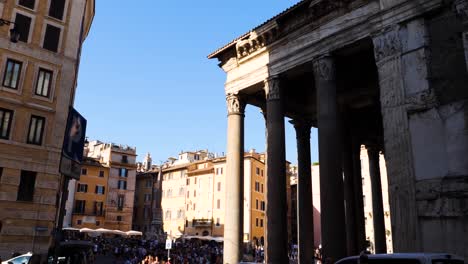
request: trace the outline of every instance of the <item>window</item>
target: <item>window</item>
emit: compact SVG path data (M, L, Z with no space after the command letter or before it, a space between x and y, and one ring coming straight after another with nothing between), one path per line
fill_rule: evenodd
M121 220L122 222L122 216L120 215L116 217L116 220L120 222Z
M32 19L29 17L18 13L17 12L15 21L16 27L20 36L19 37L19 41L26 42L27 44L29 37L30 30Z
M366 204L366 197L367 196L363 195L363 205L365 208Z
M77 225L81 225L82 224L82 220L77 220Z
M151 180L146 180L145 187L147 188L151 188L152 186Z
M166 210L165 214L165 218L166 220L171 219L171 211L170 210Z
M223 174L223 168L220 168L220 174Z
M88 185L86 184L78 184L77 192L81 192L86 193L88 189Z
M127 189L127 182L123 180L119 180L118 183L118 189L125 190Z
M168 190L166 195L168 196L166 197L172 197L172 189L170 189Z
M124 168L119 168L119 176L122 177L128 177L128 169Z
M264 170L262 168L261 173L262 178L264 175Z
M264 226L263 223L264 222L263 219L260 219L260 227L263 227Z
M190 185L190 180L191 179L187 178L187 185Z
M261 193L264 193L264 184L261 184Z
M196 190L194 190L194 197L196 197Z
M100 221L96 221L96 226L100 226Z
M122 163L128 163L128 156L124 155L122 157Z
M33 115L32 114L29 127L29 131L27 141L28 144L42 145L42 140L45 122L45 118Z
M187 212L189 209L189 204L187 204Z
M99 177L104 177L104 171L100 170L102 171L99 171Z
M64 12L65 6L65 1L67 0L51 0L50 3L49 12L49 16L61 20L63 19Z
M189 225L189 221L187 220L185 220L185 226L188 227Z
M14 89L18 89L21 74L22 66L22 62L17 61L12 59L8 59L6 64L3 81L3 86L9 88Z
M194 183L196 186L197 182L197 178L194 178Z
M190 191L187 191L187 198L191 197L190 196Z
M183 196L185 191L184 187L180 187L179 190L179 196Z
M17 197L17 201L33 201L34 192L36 177L37 173L32 171L26 171L22 170L21 173L20 179L20 183L18 189Z
M82 168L81 170L81 174L83 175L87 175L87 169L86 168Z
M221 191L221 182L218 182L217 185L217 191Z
M94 202L94 208L93 213L98 216L102 216L103 214L103 202Z
M257 166L256 168L256 174L259 175L260 175L260 170Z
M220 209L221 207L221 202L219 198L217 201L217 209Z
M262 201L260 202L261 208L259 208L263 211L265 211L265 201Z
M260 226L259 225L259 220L260 219L256 218L256 227Z
M255 191L259 192L260 190L260 183L259 182L255 182Z
M35 94L44 97L49 97L49 94L51 86L53 73L52 71L41 68L39 68L38 76L36 85Z
M119 211L122 211L124 206L124 200L125 196L123 195L119 195L118 197L117 206Z
M256 208L258 211L259 207L259 201L260 200L256 199Z
M220 218L218 217L216 221L216 226L220 226Z
M26 7L30 9L34 9L35 5L35 0L19 0L18 4L22 6Z
M196 210L196 203L194 203L193 206L193 210Z
M0 167L0 182L3 174L3 167ZM1 231L1 230L0 229L0 231Z
M84 200L76 200L75 203L74 213L79 214L84 214L85 210L86 201Z
M145 194L144 197L144 201L146 202L151 201L151 194Z
M0 109L0 138L3 139L9 139L10 132L13 114L13 111L1 108Z
M184 217L183 210L178 210L177 214L177 218L180 219Z
M105 187L103 186L97 185L95 188L95 193L98 194L104 195L105 193Z

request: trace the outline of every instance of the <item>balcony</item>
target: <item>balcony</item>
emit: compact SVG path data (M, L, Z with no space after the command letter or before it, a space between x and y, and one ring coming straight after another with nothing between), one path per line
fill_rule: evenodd
M194 219L192 222L192 226L195 227L211 227L213 222L211 219Z

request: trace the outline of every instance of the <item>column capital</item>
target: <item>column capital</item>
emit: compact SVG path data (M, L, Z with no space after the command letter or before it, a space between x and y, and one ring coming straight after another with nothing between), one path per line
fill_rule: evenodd
M264 81L264 87L267 101L268 100L279 100L281 96L280 81L280 79L278 75L274 75L269 77Z
M456 15L461 19L464 24L468 23L468 1L466 0L456 0L454 3L454 7Z
M312 125L312 121L307 119L296 119L288 121L294 126L294 127L296 131L296 138L299 139L310 139L310 132Z
M226 95L226 99L227 105L228 115L234 114L243 115L244 115L245 107L245 103L243 99L242 99L240 95L230 93Z
M374 56L377 62L389 57L402 53L402 45L401 40L399 34L399 26L393 26L386 29L380 32L374 34L373 38L374 52Z
M335 68L334 61L333 57L329 54L319 56L313 63L315 78L321 79L323 80L330 81L335 79Z

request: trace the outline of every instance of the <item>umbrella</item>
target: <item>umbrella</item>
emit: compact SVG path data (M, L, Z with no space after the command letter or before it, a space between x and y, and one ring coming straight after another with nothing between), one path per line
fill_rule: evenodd
M81 229L70 227L66 227L61 230L70 231L78 231Z
M81 228L79 231L83 233L95 233L95 230L88 228Z
M114 234L125 236L128 235L126 233L120 230L112 230L111 232Z
M108 229L102 228L98 228L100 229L95 230L96 232L101 233L113 233L113 231Z
M125 233L129 236L142 236L142 232L138 231L137 231L132 230Z

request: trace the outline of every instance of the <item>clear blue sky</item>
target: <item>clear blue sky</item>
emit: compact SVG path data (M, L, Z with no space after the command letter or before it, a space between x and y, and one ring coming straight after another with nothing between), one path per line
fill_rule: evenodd
M131 4L118 4L108 0L97 0L94 24L83 48L75 106L88 120L87 134L89 138L137 147L138 160L142 160L145 153L150 151L154 162L164 161L170 156L176 156L180 151L204 149L219 153L225 152L226 140L226 112L224 90L225 74L217 65L218 61L205 58L208 54L297 2L297 0L257 0L221 1L217 0L193 1L165 1L141 0ZM264 119L257 108L250 106L246 109L245 132L245 149L255 148L259 151L265 151ZM286 128L287 160L297 164L295 134L292 127L288 122ZM312 161L318 160L316 130L312 130Z

